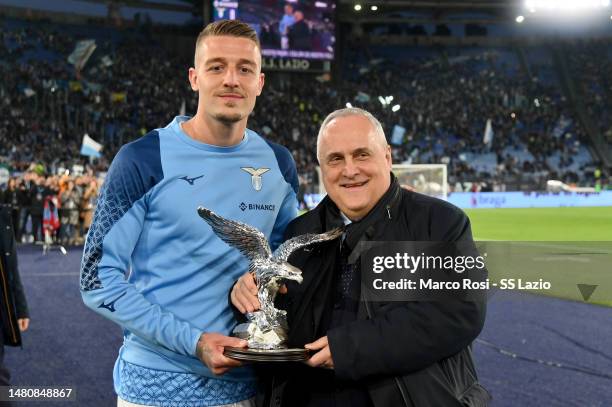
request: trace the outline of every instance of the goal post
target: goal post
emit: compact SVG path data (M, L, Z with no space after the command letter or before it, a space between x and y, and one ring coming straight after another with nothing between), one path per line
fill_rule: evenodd
M446 164L397 164L393 166L393 172L402 186L420 193L446 200L448 195L447 168Z

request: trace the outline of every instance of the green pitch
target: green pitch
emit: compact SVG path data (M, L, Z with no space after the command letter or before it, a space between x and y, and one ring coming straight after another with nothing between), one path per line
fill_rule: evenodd
M473 235L476 240L534 241L612 241L612 206L608 207L595 207L575 208L571 207L559 208L494 209L465 209L471 221ZM300 211L300 215L306 212Z
M578 208L566 207L562 208L492 209L475 209L466 211L471 220L474 238L478 241L489 241L485 250L489 251L489 260L487 264L491 279L497 281L503 278L521 279L525 281L536 281L541 278L552 283L552 289L531 292L579 301L583 301L577 284L597 286L589 300L590 303L612 306L612 207L600 207Z
M596 287L589 299L589 303L612 306L612 206L608 207L499 209L465 209L471 221L473 235L478 244L479 252L488 254L487 267L491 281L498 283L503 279L507 279L537 282L541 279L552 283L552 288L543 290L528 290L533 293L583 302L582 293L578 286Z
M476 240L551 241L612 241L612 206L608 207L583 207L507 209L470 209L465 211L471 219L473 234Z

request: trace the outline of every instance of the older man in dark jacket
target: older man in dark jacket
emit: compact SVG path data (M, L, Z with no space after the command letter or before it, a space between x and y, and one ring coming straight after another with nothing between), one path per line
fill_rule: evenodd
M313 210L293 221L285 232L287 238L307 233L320 233L346 224L344 239L325 243L297 252L288 260L303 271L304 279L302 285L288 285L288 292L280 301L288 311L291 347L307 347L314 353L304 365L283 365L263 372L262 402L266 405L287 406L352 406L394 407L398 406L433 407L486 406L490 396L478 383L470 346L483 327L485 316L485 301L420 301L386 302L374 301L361 289L358 263L349 261L349 255L360 241L421 241L472 242L469 219L461 210L443 201L403 189L391 173L391 155L380 122L362 109L349 108L333 112L323 122L317 142L317 154L328 196ZM253 279L246 273L234 287L230 297L233 304L241 313L259 308Z

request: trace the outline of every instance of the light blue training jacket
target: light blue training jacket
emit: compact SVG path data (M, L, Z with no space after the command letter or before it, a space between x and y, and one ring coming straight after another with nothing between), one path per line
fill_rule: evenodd
M273 250L281 243L285 227L297 214L297 174L294 161L286 148L267 141L249 129L240 144L229 147L208 145L190 138L179 125L189 117L178 116L165 128L157 129L121 148L111 165L100 193L93 221L87 237L81 266L80 287L83 300L89 308L119 324L124 330L124 340L114 371L115 389L121 397L134 403L156 405L211 405L235 402L252 396L253 387L235 385L253 382L252 372L245 368L233 369L219 379L195 356L196 344L202 332L217 332L228 336L236 324L228 302L228 294L232 285L248 268L248 260L235 249L220 240L197 213L198 206L204 206L224 217L256 226L269 240ZM165 389L169 383L182 388L169 395ZM158 390L154 389L158 380L168 381ZM218 384L229 384L220 392ZM143 392L139 387L154 388ZM201 397L210 399L203 404Z

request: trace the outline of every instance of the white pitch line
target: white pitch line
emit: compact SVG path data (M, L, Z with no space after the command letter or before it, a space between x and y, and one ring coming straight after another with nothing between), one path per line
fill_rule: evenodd
M485 239L475 238L475 243L481 243L489 241L494 242L505 242L511 245L534 247L553 249L569 249L578 251L595 250L599 250L601 254L612 254L612 241L584 241L585 245L584 246L553 244L555 241L517 241L493 239ZM602 247L605 242L609 245L609 249ZM600 243L594 247L589 245L589 243ZM572 241L572 243L583 243L578 241Z

